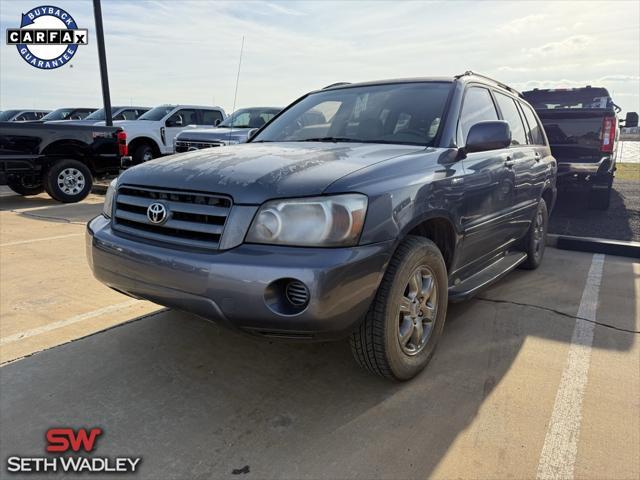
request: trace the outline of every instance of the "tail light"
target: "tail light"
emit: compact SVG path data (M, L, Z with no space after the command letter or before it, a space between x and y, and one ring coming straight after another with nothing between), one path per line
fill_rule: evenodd
M126 132L122 131L117 132L118 151L120 156L126 156L128 155L128 151L127 138Z
M605 152L608 153L613 152L615 136L616 136L616 117L605 117L603 120L601 134L601 152Z

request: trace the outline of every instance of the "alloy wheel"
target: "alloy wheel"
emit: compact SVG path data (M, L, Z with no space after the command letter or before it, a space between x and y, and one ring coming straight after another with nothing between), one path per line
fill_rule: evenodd
M398 340L403 353L412 356L421 352L427 344L433 330L438 308L437 295L437 288L435 276L429 267L423 265L416 268L410 276L400 300L398 320Z

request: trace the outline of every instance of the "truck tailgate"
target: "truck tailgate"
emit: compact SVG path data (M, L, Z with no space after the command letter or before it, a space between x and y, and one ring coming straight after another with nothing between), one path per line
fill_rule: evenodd
M598 109L550 109L548 110L536 110L543 123L554 156L559 163L568 162L593 163L597 162L602 158L601 145L601 134L603 118L610 115L610 111Z

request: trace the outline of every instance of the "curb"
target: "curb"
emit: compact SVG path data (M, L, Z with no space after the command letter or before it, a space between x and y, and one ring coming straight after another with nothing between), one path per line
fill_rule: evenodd
M640 258L640 242L621 241L588 237L581 237L547 234L547 245L563 250L578 251L593 253L597 253L635 258Z

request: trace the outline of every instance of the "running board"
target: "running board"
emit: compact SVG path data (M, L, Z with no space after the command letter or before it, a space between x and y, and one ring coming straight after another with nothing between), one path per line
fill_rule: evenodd
M522 252L509 252L503 257L499 259L487 267L460 283L449 288L449 301L454 303L463 301L469 299L481 290L506 275L527 259L527 255Z

